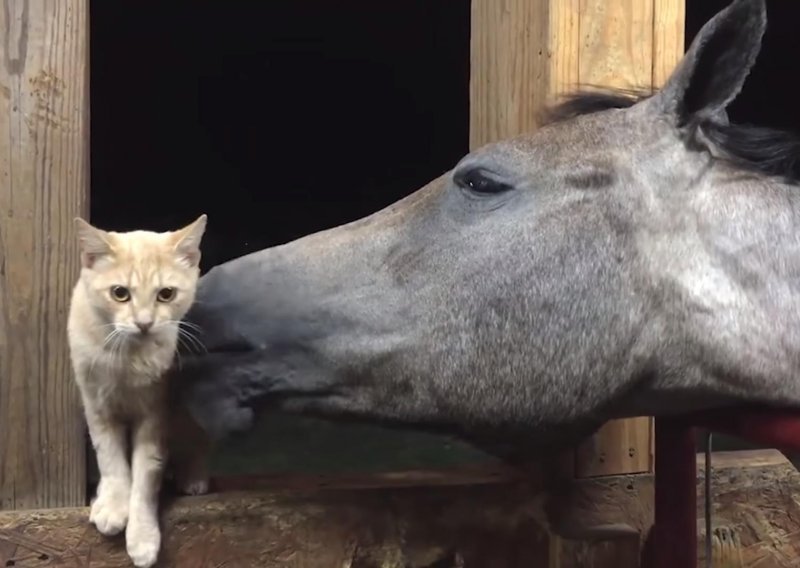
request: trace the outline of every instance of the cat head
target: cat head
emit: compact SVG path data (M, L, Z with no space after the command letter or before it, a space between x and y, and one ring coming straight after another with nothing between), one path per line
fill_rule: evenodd
M199 277L200 245L206 226L206 215L201 215L197 220L182 229L162 233L147 231L115 232L102 230L79 218L75 220L80 247L81 269L80 279L85 288L91 306L104 322L129 338L141 340L160 336L165 333L175 334L179 322L186 313L194 300L197 282Z

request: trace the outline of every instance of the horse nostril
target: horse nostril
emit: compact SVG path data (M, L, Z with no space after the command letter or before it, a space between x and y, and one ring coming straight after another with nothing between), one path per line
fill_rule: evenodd
M136 325L143 334L148 332L151 328L153 324L152 320L147 322L136 322Z

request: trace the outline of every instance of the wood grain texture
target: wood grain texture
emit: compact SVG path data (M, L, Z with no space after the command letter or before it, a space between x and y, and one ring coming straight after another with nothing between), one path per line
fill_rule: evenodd
M594 477L598 476L649 472L653 470L653 437L651 433L652 419L646 417L609 421L589 440L579 446L575 453L575 472L577 477Z
M548 81L546 85L547 91L543 98L548 105L558 101L559 97L574 91L580 87L580 60L579 56L581 45L580 12L581 0L549 0L549 26L546 46L548 57Z
M549 19L549 1L533 2L526 0L472 0L471 7L470 147L474 149L485 144L522 133L535 127L539 113L548 98L549 67L553 56L548 49Z
M503 470L481 472L477 469L462 476L457 472L407 472L373 476L249 478L253 485L246 488L244 480L218 480L225 492L200 497L165 500L163 516L164 542L160 567L367 568L453 568L458 566L488 568L639 568L642 538L569 542L546 533L538 521L539 487ZM782 454L773 450L717 452L713 456L714 527L736 537L746 568L796 566L800 560L800 507L794 497L800 490L800 475ZM83 568L130 567L122 537L106 539L88 524L86 507L0 513L0 566ZM563 504L587 515L608 520L625 519L645 536L652 525L653 476L647 474L578 480L571 502ZM698 538L703 538L703 458L698 455ZM704 565L701 546L698 566Z
M81 505L85 502L85 454L81 412L72 382L65 328L70 291L77 275L78 261L72 228L74 216L87 214L88 184L88 2L84 0L4 0L0 16L0 253L0 510Z
M313 568L416 568L455 567L508 568L594 566L598 568L633 568L616 561L638 555L638 539L585 543L553 540L538 523L539 487L520 481L480 479L473 473L460 480L458 473L416 472L411 475L396 474L371 481L363 475L363 489L351 475L342 487L336 478L309 480L286 478L292 490L287 490L278 478L260 481L258 490L233 490L197 498L182 498L166 504L163 516L164 536L160 567ZM106 539L87 523L88 511L84 508L63 509L0 514L0 564L27 568L51 566L108 568L130 566L121 537ZM652 481L644 478L634 481L586 481L582 499L597 503L610 503L619 511L646 501L639 496L639 485L652 492ZM588 560L591 564L575 564L574 559ZM231 490L231 485L223 480L218 484Z
M654 0L653 57L652 86L657 87L663 86L676 66L685 50L685 10L686 4L685 0Z
M713 453L711 479L713 507L712 525L716 538L715 566L740 566L744 568L788 568L800 565L800 503L796 500L800 487L800 472L777 450L757 450ZM698 537L701 543L705 540L704 478L705 472L703 455L698 455ZM742 562L725 564L719 563L725 548L730 548L731 556ZM698 547L698 566L705 566L705 545ZM730 546L721 545L719 537L723 535Z
M652 79L653 55L653 0L581 0L580 19L580 30L579 77L582 85L605 87L634 88L650 88Z

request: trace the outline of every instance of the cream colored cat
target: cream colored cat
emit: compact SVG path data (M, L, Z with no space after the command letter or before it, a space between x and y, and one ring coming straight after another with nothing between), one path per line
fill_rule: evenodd
M124 233L103 231L78 218L76 223L81 255L81 273L73 292L68 323L68 335L75 378L80 391L90 436L95 449L100 476L96 497L91 506L90 520L102 534L111 535L126 530L127 552L136 567L149 567L155 563L160 549L161 538L158 520L158 497L167 456L168 432L167 386L162 378L173 362L179 337L179 323L192 304L199 275L200 246L207 218L203 215L190 225L174 232L135 231ZM131 444L129 462L128 433Z

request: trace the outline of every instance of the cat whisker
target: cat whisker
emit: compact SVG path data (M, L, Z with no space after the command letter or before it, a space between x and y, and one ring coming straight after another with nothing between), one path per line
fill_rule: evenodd
M186 343L180 333L178 333L177 338L178 344L183 348L191 352L191 346ZM180 349L176 349L176 355L180 356Z
M194 347L201 353L207 353L207 349L200 339L195 336L190 332L184 329L179 328L178 332L178 336L186 338L189 343Z
M177 362L178 371L182 369L182 361L180 353L180 349L175 349L174 355ZM178 341L182 346L183 344L179 335L178 337Z
M125 354L125 348L127 344L124 339L124 334L119 331L114 336L111 347L111 357L112 365L116 368L117 358L119 358L120 365Z
M93 327L96 329L103 330L111 327L111 331L106 334L102 346L104 349L108 342L110 337L117 331L115 323L108 323L104 324L99 324Z
M196 324L193 323L185 320L179 320L178 323L179 326L185 326L199 333L203 332L202 328Z
M182 346L192 353L193 351L192 347L201 353L207 353L207 350L202 341L194 333L203 333L200 327L194 324L180 320L168 320L163 323L163 325L171 324L176 326L179 340ZM189 328L180 327L183 325L187 326ZM182 341L183 338L187 341Z

